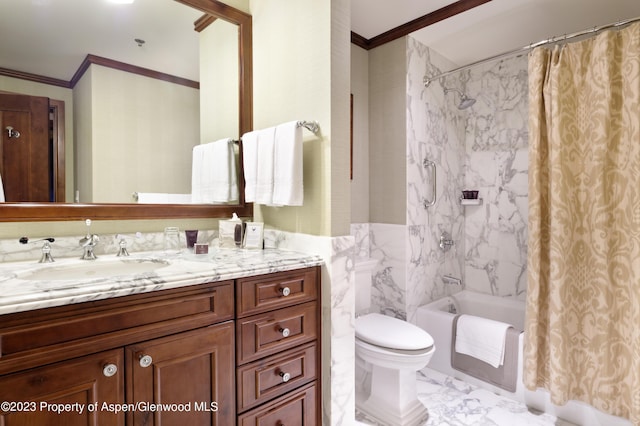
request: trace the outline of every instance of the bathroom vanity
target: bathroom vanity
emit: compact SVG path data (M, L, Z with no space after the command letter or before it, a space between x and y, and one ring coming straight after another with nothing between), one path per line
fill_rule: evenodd
M252 252L235 251L242 260L229 264L233 249L198 259L193 257L169 260L169 266L132 277L123 276L85 280L28 280L29 273L6 277L1 284L6 290L0 299L0 329L0 401L6 401L0 409L0 423L8 426L29 424L100 425L178 424L191 425L321 425L320 354L320 258L276 249ZM52 274L65 266L45 266Z

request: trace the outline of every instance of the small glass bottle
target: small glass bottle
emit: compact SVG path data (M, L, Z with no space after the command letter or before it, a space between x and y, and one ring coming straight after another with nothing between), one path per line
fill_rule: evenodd
M180 235L178 227L166 227L164 230L164 251L167 253L176 254L180 252Z

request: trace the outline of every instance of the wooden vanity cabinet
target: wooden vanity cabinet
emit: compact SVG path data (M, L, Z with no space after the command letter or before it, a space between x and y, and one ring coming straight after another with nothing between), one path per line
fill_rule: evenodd
M321 425L320 384L320 267L302 269L95 301L4 315L0 316L0 402L7 401L14 405L0 407L0 426L54 425L185 425L250 426Z
M10 401L14 406L0 407L0 425L121 425L200 424L231 425L235 423L234 372L234 282L214 283L13 314L1 316L0 326L0 401ZM170 403L177 404L163 411L151 405ZM52 412L48 407L68 410L63 413ZM77 404L66 406L53 406L57 403ZM94 410L88 410L90 404L96 404ZM78 407L85 408L80 415Z
M320 346L320 267L276 273L236 280L236 334L237 396L238 426L276 426L293 425L304 426L321 425L320 386L321 357Z

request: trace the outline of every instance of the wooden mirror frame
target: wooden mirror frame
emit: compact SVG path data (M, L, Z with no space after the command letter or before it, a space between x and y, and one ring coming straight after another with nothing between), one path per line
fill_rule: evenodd
M65 203L0 203L0 222L57 221L78 220L88 218L95 220L128 220L174 218L208 218L229 217L234 212L243 217L250 217L253 213L253 205L244 201L244 182L242 177L239 181L240 203L235 205L215 205L137 204L87 204ZM250 15L216 0L173 0L239 26L239 135L243 134L253 129L252 74L252 19ZM242 150L240 150L240 160L242 163Z

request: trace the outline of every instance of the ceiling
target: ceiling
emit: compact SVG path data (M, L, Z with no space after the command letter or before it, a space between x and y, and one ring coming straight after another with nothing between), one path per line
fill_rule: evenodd
M193 23L204 13L172 0L137 0L132 4L115 4L107 0L0 0L0 67L70 81L87 54L91 54L171 74L176 76L198 81L199 67L198 33L193 30ZM142 39L146 42L139 47L136 38Z
M492 0L481 5L412 33L413 37L457 65L461 66L547 39L627 19L640 17L640 0ZM455 2L448 0L351 0L351 30L368 40L412 20Z
M106 0L1 0L0 5L0 67L70 81L87 53L169 73L184 78L198 80L198 35L193 29L193 23L203 13L171 0L137 0L131 5L114 4ZM546 39L630 18L640 17L640 0L491 0L483 4L414 32L412 36L457 65L463 65ZM449 0L351 0L351 30L367 40L456 2ZM146 41L141 47L135 41L135 37Z

